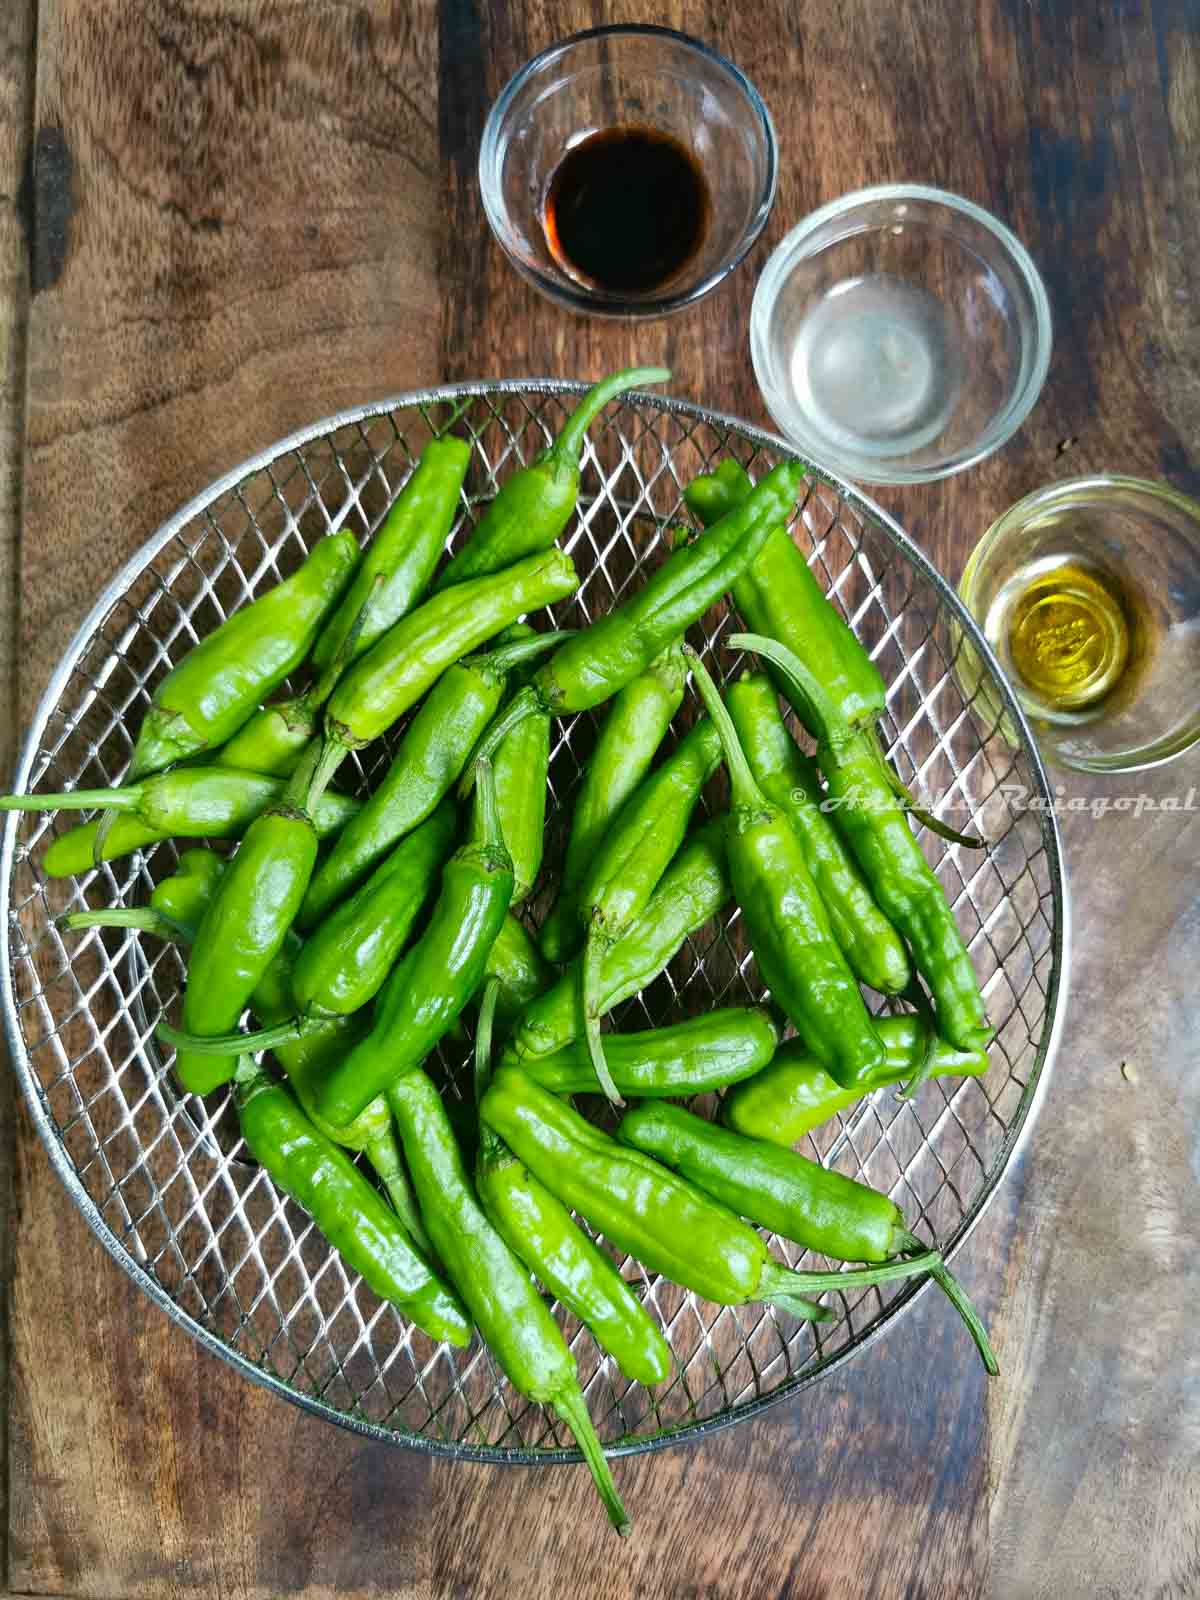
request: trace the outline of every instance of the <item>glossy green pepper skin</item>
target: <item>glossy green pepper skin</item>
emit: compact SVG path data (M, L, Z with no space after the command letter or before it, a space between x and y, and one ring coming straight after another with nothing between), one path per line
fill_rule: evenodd
M487 1215L509 1247L559 1301L576 1313L629 1380L649 1385L664 1382L670 1371L670 1350L661 1333L612 1263L575 1223L566 1207L540 1183L494 1133L484 1126L481 1130L475 1187Z
M500 570L526 556L554 544L574 510L578 495L581 456L586 432L606 404L634 387L665 382L671 377L667 369L648 367L623 370L599 382L589 390L553 443L528 466L519 469L506 480L487 507L469 540L439 577L436 590Z
M435 1248L470 1309L481 1334L513 1386L526 1397L552 1407L575 1433L614 1526L627 1534L629 1523L586 1409L573 1356L529 1274L488 1219L477 1198L441 1098L428 1076L418 1066L402 1075L387 1091L413 1180Z
M482 982L487 958L507 913L513 885L512 866L500 829L491 773L488 766L483 792L482 838L468 842L452 856L444 869L439 897L422 935L394 970L380 996L372 1030L325 1082L318 1104L321 1115L337 1128L357 1116L369 1101L407 1071L417 1067L452 1026Z
M502 571L467 581L433 596L390 628L342 677L326 708L325 749L313 786L318 794L348 751L374 741L429 690L446 669L526 613L536 611L570 595L579 585L572 559L555 547L529 556Z
M521 905L533 890L541 869L544 846L545 813L550 755L550 719L548 714L540 714L525 720L505 737L493 756L497 796L504 838L513 862L514 876L513 907Z
M744 501L688 546L675 549L634 595L563 644L493 723L478 752L488 756L515 724L540 711L556 715L586 710L609 699L648 668L653 660L721 597L746 566L767 535L773 521L790 513L803 470L798 464L783 463L772 470ZM462 788L471 787L469 773Z
M830 1274L797 1274L771 1260L759 1234L718 1202L645 1155L624 1146L582 1118L569 1103L537 1085L521 1070L501 1067L481 1100L480 1117L549 1190L613 1244L656 1272L718 1304L736 1305L763 1299L813 1320L828 1320L830 1314L804 1297L830 1287Z
M769 1065L775 1053L779 1033L765 1008L724 1007L686 1021L642 1032L611 1034L606 1040L606 1057L615 1084L623 1094L647 1098L699 1095L753 1077ZM535 1081L557 1094L600 1093L600 1086L584 1043L577 1041L549 1055L525 1058L523 1067Z
M608 1070L600 1028L601 1010L600 987L605 954L645 907L681 843L703 787L721 762L721 742L713 725L705 718L689 732L672 755L638 787L614 820L578 895L584 926L584 946L580 964L580 984L586 1037L596 1075L609 1099L620 1105L620 1096Z
M925 979L934 998L939 1033L961 1051L983 1050L992 1036L971 959L940 884L909 827L904 805L884 764L872 732L846 725L822 687L794 654L775 642L755 634L733 635L730 645L759 652L792 682L792 695L808 700L810 720L820 729L817 760L827 780L834 824L854 854L879 906L910 943L916 968Z
M551 961L563 961L572 955L582 940L578 900L579 890L614 819L650 770L653 759L683 698L687 670L679 639L672 641L649 666L618 693L601 728L576 798L557 900L540 931L539 940L543 954Z
M560 634L523 639L451 665L430 691L408 725L386 774L316 871L299 918L301 928L313 927L340 898L353 889L397 841L425 820L456 781L501 702L510 670L539 650L553 647Z
M854 978L834 938L826 912L808 871L800 844L785 816L766 801L753 777L728 714L713 683L698 657L690 656L695 684L722 740L733 799L725 839L730 875L756 961L777 1005L787 1014L812 1051L836 1080L843 1083L883 1062L883 1048Z
M304 1016L353 1013L369 1003L384 985L435 884L441 868L453 847L457 821L453 802L447 797L416 830L404 838L356 893L329 912L307 938L294 964L293 985L296 1007Z
M217 838L238 836L271 806L280 803L286 785L281 779L250 772L195 766L155 775L120 789L74 790L61 794L0 797L0 810L71 810L113 806L120 812L104 844L104 860L165 838ZM94 821L59 837L47 853L47 868L55 875L86 871L93 865L92 846L99 825ZM334 791L325 791L314 807L313 822L321 839L336 833L362 808L359 801Z
M260 598L242 608L197 644L157 687L141 726L127 777L128 783L228 740L259 706L309 655L321 624L344 592L360 556L356 539L346 531L321 538L300 569Z
M846 721L856 724L872 724L886 706L886 691L881 675L842 616L826 598L811 568L783 525L771 532L733 588L733 600L749 630L778 639L799 656L819 678ZM742 466L727 457L712 476L695 479L685 492L685 501L706 526L743 502L754 486ZM807 707L795 706L807 726ZM786 697L792 698L791 688L783 688Z
M313 653L314 665L321 671L345 650L346 642L363 606L369 604L369 612L349 652L350 662L365 652L382 634L411 610L428 586L454 521L471 453L470 444L452 435L441 435L426 443L417 465L372 538L344 599L321 633Z
M834 1259L881 1264L846 1275L851 1282L870 1282L874 1273L905 1277L927 1269L961 1316L990 1376L999 1369L981 1319L938 1253L907 1254L924 1250L920 1241L908 1231L903 1214L888 1197L841 1174L827 1170L796 1153L711 1124L676 1106L659 1103L639 1106L622 1118L617 1138L644 1153L651 1152L723 1205L763 1227Z
M458 1296L438 1279L404 1230L398 1218L345 1153L316 1129L287 1089L244 1057L238 1069L236 1094L241 1130L247 1147L279 1187L305 1209L351 1270L359 1273L375 1293L397 1306L430 1337L464 1347L470 1342L471 1323Z
M783 812L799 840L807 866L828 915L831 929L852 971L861 982L881 993L897 994L904 990L911 978L911 967L904 942L878 907L847 848L822 809L820 790L811 764L801 754L780 714L775 687L766 674L745 674L727 689L726 703L754 777L768 802Z
M836 1083L796 1038L781 1046L770 1066L739 1085L722 1101L721 1120L738 1133L790 1147L812 1130L879 1087L911 1080L926 1057L929 1031L918 1016L906 1015L878 1019L875 1025L886 1051L883 1064L846 1088ZM984 1050L964 1052L941 1040L936 1040L929 1076L978 1076L987 1070L988 1057Z
M912 1239L900 1210L887 1196L780 1146L751 1139L707 1121L674 1104L647 1104L633 1108L623 1117L617 1131L618 1140L660 1160L740 1216L747 1217L770 1231L837 1260L883 1262L911 1247Z
M262 977L283 946L315 864L318 842L312 823L304 812L289 805L268 811L253 823L223 876L194 938L182 1013L182 1030L200 1037L222 1035L233 1029ZM237 1063L233 1058L200 1055L181 1047L176 1054L176 1073L187 1091L202 1095L230 1079Z
M682 845L643 912L603 957L597 989L600 1004L606 1011L639 992L664 970L689 936L712 918L731 896L723 844L724 818L716 818L695 831ZM505 1064L516 1064L551 1055L585 1036L577 963L568 967L554 984L525 1009L501 1057Z

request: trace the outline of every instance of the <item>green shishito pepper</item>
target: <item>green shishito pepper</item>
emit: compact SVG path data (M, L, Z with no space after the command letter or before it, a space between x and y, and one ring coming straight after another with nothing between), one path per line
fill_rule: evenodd
M670 1351L664 1337L612 1263L578 1227L562 1203L540 1184L492 1130L481 1124L476 1165L476 1191L486 1213L505 1242L547 1288L587 1324L600 1345L612 1355L626 1378L649 1385L665 1381L670 1369ZM491 1013L494 1005L495 987L490 985L481 1010L476 1039L476 1098L482 1096L490 1076Z
M846 1082L883 1060L883 1049L856 982L834 938L825 909L809 874L798 839L783 812L767 803L747 763L731 721L710 676L694 652L688 652L694 681L720 736L731 786L732 802L725 838L730 874L754 955L774 998L800 1032L813 1053L839 1082Z
M102 859L110 859L168 838L218 838L239 836L271 806L281 803L285 788L284 780L256 773L197 765L155 775L120 789L74 790L58 794L0 796L0 810L51 811L116 807L120 813L103 844ZM50 876L84 872L93 865L93 848L100 823L92 821L61 836L48 849L44 865ZM339 831L362 808L359 800L328 790L315 803L311 817L320 839Z
M940 884L908 826L904 803L897 795L872 734L847 723L811 673L788 648L756 634L732 635L730 645L762 654L790 682L792 695L808 702L808 717L819 731L817 759L827 781L834 823L852 850L879 905L909 942L916 966L933 993L940 1034L960 1050L973 1051L984 1048L992 1036L972 962ZM917 1081L927 1074L919 1068Z
M667 382L672 374L665 368L645 367L623 370L597 383L584 397L555 441L527 466L510 475L489 504L468 542L442 573L434 589L438 590L496 571L555 543L576 505L580 476L580 462L586 432L606 404L636 386Z
M470 444L445 432L426 443L417 464L371 540L344 600L324 627L313 652L313 665L321 671L343 654L361 609L369 603L369 614L347 653L350 662L366 651L388 628L405 616L427 588L453 523L471 454Z
M359 1114L365 1105L406 1071L417 1067L454 1023L483 980L488 955L503 924L513 889L512 864L501 834L490 763L482 763L482 836L461 846L445 867L439 897L423 934L397 966L380 996L373 1029L326 1081L318 1103L321 1114L336 1128Z
M722 1101L721 1118L729 1127L748 1136L786 1146L794 1145L807 1133L879 1087L911 1080L928 1054L928 1028L918 1016L906 1015L878 1019L875 1026L885 1047L885 1062L846 1088L833 1081L798 1038L781 1046L770 1065L752 1078L741 1083ZM988 1056L984 1050L961 1051L944 1041L935 1040L929 1076L979 1076L987 1070Z
M732 590L735 605L750 630L781 640L807 663L847 721L857 724L873 722L886 707L886 691L881 675L839 612L831 605L784 524L774 528ZM750 495L754 485L743 466L727 457L713 475L694 479L685 490L685 502L707 527ZM808 708L796 706L803 719Z
M791 1151L721 1128L673 1104L642 1104L625 1115L618 1129L618 1139L646 1155L654 1156L734 1212L779 1235L832 1258L850 1261L884 1262L906 1252L923 1250L922 1242L912 1235L899 1208L885 1195ZM961 1315L991 1376L999 1370L983 1326L966 1296L938 1256L927 1267Z
M461 774L475 746L501 703L509 673L517 666L561 642L568 634L559 631L513 640L486 653L453 663L434 685L407 726L387 772L354 819L355 826L343 829L329 854L316 870L298 920L302 929L313 926L373 868L390 847L429 815Z
M606 1057L614 1083L623 1094L647 1098L699 1095L759 1075L773 1058L779 1034L767 1010L757 1007L727 1007L679 1023L638 1033L612 1034L606 1041ZM600 1085L585 1044L577 1041L551 1054L527 1058L523 1064L531 1078L557 1094L600 1093Z
M550 719L547 714L527 719L504 739L492 757L497 801L503 836L513 862L514 886L511 904L515 909L527 899L537 880L542 864L550 754ZM506 631L505 642L537 637L528 625L518 624ZM480 824L477 805L472 825L477 831Z
M530 555L499 572L475 578L434 595L392 627L343 675L326 708L323 756L314 779L314 793L320 793L348 751L373 742L428 691L446 669L526 613L563 599L579 586L572 559L556 547Z
M458 1296L442 1283L409 1238L399 1220L343 1150L323 1135L305 1114L291 1094L248 1057L242 1057L236 1071L236 1096L241 1132L249 1150L279 1187L307 1211L320 1231L377 1295L397 1306L430 1337L464 1347L471 1341L471 1322Z
M612 824L579 892L579 908L584 927L584 947L580 962L580 995L588 1049L596 1075L607 1097L617 1105L623 1102L607 1068L600 1028L600 977L606 954L644 908L679 847L703 787L721 762L721 743L714 725L705 718L689 732L672 755L636 789Z
M539 941L543 954L551 961L564 961L577 950L582 936L577 894L613 820L648 772L674 714L682 702L687 673L681 639L675 639L650 663L649 668L621 689L602 725L575 802L556 903L540 929Z
M500 1067L481 1101L481 1118L548 1189L613 1244L663 1276L717 1304L735 1305L763 1300L807 1320L828 1321L832 1314L809 1296L887 1281L930 1269L941 1258L932 1253L848 1273L798 1273L772 1260L760 1235L727 1208L650 1157L621 1144L584 1119L568 1103L537 1084L519 1069Z
M736 580L766 538L774 521L789 514L804 470L799 464L780 464L757 485L747 499L712 526L691 545L676 549L631 598L612 610L560 647L493 723L479 748L479 755L490 755L506 734L524 718L542 712L559 715L586 710L604 702L645 671L666 646L685 632ZM462 787L470 788L469 774Z
M398 1216L424 1252L430 1248L403 1165L387 1102L380 1096L345 1128L335 1130L321 1120L316 1110L317 1091L326 1074L366 1030L366 1017L331 1017L276 1047L275 1055L302 1107L321 1133L348 1149L364 1152L379 1177ZM196 848L181 854L175 873L158 882L146 907L118 907L66 914L59 926L75 931L91 927L123 927L147 932L165 941L190 946L228 862L210 849ZM253 992L250 1004L261 1024L278 1024L295 1013L291 972L300 941L290 934Z
M902 939L878 907L846 847L820 806L821 793L810 763L802 755L781 716L774 685L766 675L745 673L726 690L727 706L754 777L767 800L784 812L799 840L811 876L827 912L834 935L857 979L879 992L895 994L904 990L912 977L908 955Z
M419 1066L403 1074L387 1091L413 1181L435 1248L471 1312L481 1334L513 1386L527 1398L552 1407L572 1431L584 1455L612 1523L624 1535L631 1530L580 1389L576 1363L542 1297L524 1267L487 1218L465 1168L456 1137L437 1089Z
M302 807L315 760L315 753L302 762L278 806L268 809L250 825L233 859L220 880L194 938L182 1011L182 1032L199 1038L227 1034L234 1026L289 933L316 861L318 840L311 818ZM185 1090L201 1095L229 1080L237 1063L228 1057L199 1054L181 1045L176 1051L176 1073Z
M127 777L130 782L226 741L309 654L322 623L347 586L359 557L357 540L345 530L321 539L298 571L257 600L239 610L206 637L158 684L140 728Z
M552 980L551 973L527 929L510 911L506 916L488 956L485 971L485 981L494 979L498 986L496 1019L502 1027L508 1028L535 999L549 988Z
M723 846L724 818L715 818L694 832L677 853L643 912L604 956L596 989L599 1005L606 1011L648 986L672 960L688 936L707 923L728 900L731 892ZM522 1064L551 1055L584 1038L584 1022L577 962L525 1009L503 1053L502 1064Z

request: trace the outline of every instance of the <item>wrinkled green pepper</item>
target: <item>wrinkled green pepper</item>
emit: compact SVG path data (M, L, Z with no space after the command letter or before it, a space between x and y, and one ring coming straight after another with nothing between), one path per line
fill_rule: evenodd
M757 1007L727 1007L678 1023L642 1032L608 1035L605 1053L614 1082L621 1093L645 1098L700 1095L760 1074L774 1056L779 1033L766 1009ZM558 1094L601 1092L585 1043L578 1041L548 1055L524 1058L523 1067L536 1082Z

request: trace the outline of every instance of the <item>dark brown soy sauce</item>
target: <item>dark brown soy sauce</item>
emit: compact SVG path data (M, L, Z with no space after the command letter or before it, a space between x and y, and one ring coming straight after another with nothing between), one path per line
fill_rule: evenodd
M708 226L710 207L708 185L694 157L678 139L650 128L619 126L594 133L569 150L550 178L544 209L544 224L550 252L570 274L610 294L636 295L655 291L677 276L698 251Z

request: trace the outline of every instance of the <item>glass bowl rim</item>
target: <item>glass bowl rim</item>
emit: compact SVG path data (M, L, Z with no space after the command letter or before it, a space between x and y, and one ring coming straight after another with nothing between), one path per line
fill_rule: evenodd
M772 404L775 387L768 381L767 326L778 296L794 263L806 254L800 247L826 223L882 201L918 201L942 206L953 215L968 217L989 232L1012 262L1030 297L1035 319L1029 373L985 431L968 447L925 467L905 467L864 456L840 456L825 463L842 474L876 484L904 485L934 482L974 466L1008 442L1028 416L1040 394L1048 372L1053 347L1053 320L1044 281L1028 250L1006 224L974 202L953 192L922 184L894 183L866 187L836 198L803 217L775 247L759 278L751 308L750 329L751 357L760 390L780 430L805 453L825 462L825 447L803 428L795 428L787 411Z
M771 114L753 82L737 65L701 40L675 29L655 24L608 24L577 32L548 46L530 59L508 81L489 110L481 140L477 168L481 198L492 234L512 265L539 290L552 299L583 312L628 319L666 316L694 303L716 288L739 266L762 233L775 203L779 171L778 143ZM517 258L506 240L506 210L498 199L499 186L489 179L489 169L499 172L500 130L518 94L536 74L583 43L613 37L662 39L690 50L718 68L744 96L759 127L766 154L766 179L748 223L733 251L721 263L689 288L658 298L604 297L576 289Z

